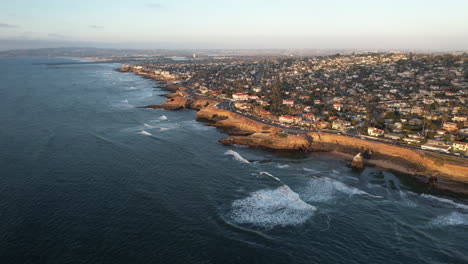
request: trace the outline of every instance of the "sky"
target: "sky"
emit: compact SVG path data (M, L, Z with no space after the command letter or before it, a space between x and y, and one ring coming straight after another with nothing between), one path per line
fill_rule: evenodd
M135 0L131 1L121 0L16 0L2 2L0 10L0 49L64 46L85 46L129 48L236 48L271 49L284 48L307 49L410 49L433 50L468 50L468 0L353 0L192 0Z

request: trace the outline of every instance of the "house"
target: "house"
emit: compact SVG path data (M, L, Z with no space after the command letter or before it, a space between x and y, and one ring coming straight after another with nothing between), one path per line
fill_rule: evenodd
M298 116L287 115L283 115L279 117L279 121L282 123L286 123L290 124L295 123L300 123L302 121L302 117Z
M466 127L464 128L459 130L459 135L465 136L468 137L468 127Z
M302 117L300 116L293 116L294 123L298 123L302 122Z
M330 123L325 121L317 121L313 124L317 127L315 128L321 129L325 129L330 127Z
M235 102L234 105L237 109L244 110L249 108L249 104L244 102Z
M465 153L468 152L468 143L466 142L455 141L452 143L452 147L454 151L460 151Z
M314 99L314 104L316 105L321 104L321 100L316 99L315 101Z
M340 120L334 120L332 124L332 129L339 130L344 130L352 124L348 121Z
M423 113L423 108L419 106L414 106L413 108L412 106L410 113L412 114L416 114L418 115Z
M426 144L440 146L448 146L444 141L429 139Z
M453 122L466 122L467 120L467 116L459 115L455 115L452 119Z
M303 118L307 120L316 121L316 118L314 114L312 113L305 113L304 115L303 113Z
M387 133L389 134L385 134L384 137L387 138L394 140L400 140L404 138L405 136L403 134L395 133Z
M289 115L281 115L279 118L279 122L283 123L287 123L290 124L294 123L294 119L293 116Z
M423 99L423 103L429 105L429 104L433 104L435 101L431 98L426 97Z
M206 94L209 90L208 88L204 86L200 86L199 88L199 92L202 94Z
M380 129L373 127L368 127L368 133L370 136L379 137L377 136L382 136L384 133L384 131Z
M304 112L310 112L311 110L311 106L304 106Z
M338 111L341 111L343 108L343 104L341 103L334 103L333 106L334 109Z
M285 105L290 106L294 106L294 102L295 104L294 100L284 99L286 100L283 100L282 104Z
M444 122L442 128L445 130L450 131L448 132L458 131L458 127L456 123L448 122Z
M425 122L424 121L420 119L415 118L408 121L409 126L410 125L415 126L421 125Z
M254 95L249 95L248 98L250 100L257 100L260 98L258 96Z
M408 137L407 138L403 138L403 141L408 144L417 144L421 143L422 140L418 138L414 138Z
M261 88L259 87L253 87L252 90L253 92L257 93L261 92Z
M248 100L249 99L249 95L245 93L236 93L232 94L233 101L234 100L240 101L244 100Z
M394 133L395 132L401 132L402 130L403 125L402 124L401 122L397 122L392 125Z
M271 115L271 112L270 112L266 110L262 109L259 111L259 115L264 117L267 116Z
M431 144L430 144L429 140L428 143L421 145L421 149L435 151L440 152L449 153L450 147L444 143L445 144L437 144L439 145Z

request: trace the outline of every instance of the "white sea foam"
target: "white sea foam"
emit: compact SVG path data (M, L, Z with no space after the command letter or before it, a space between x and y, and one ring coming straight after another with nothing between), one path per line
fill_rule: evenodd
M130 87L126 89L131 90L135 90L140 89L133 86Z
M277 167L280 168L286 168L291 167L289 165L285 164L277 164Z
M163 115L164 116L159 117L159 120L163 121L168 120L167 116Z
M151 129L160 128L156 126L152 126L148 124L144 123L144 126Z
M284 185L273 190L261 190L251 193L249 197L237 200L232 203L231 219L232 218L234 222L241 224L251 224L267 228L272 228L276 226L301 225L308 220L314 213L317 209L313 206L301 200L298 194L293 192L288 186Z
M234 159L244 163L250 163L249 161L245 159L238 153L232 150L228 150L223 154L227 155L231 155L235 158Z
M430 227L442 227L447 226L464 225L468 225L468 215L457 212L453 212L447 215L440 216L431 221L429 224Z
M426 194L421 194L420 197L433 201L439 203L446 205L448 205L451 207L459 209L464 209L462 210L468 211L468 205L457 203L455 201L448 199L434 196Z
M128 99L124 99L124 100L119 101L121 102L115 102L111 104L115 107L122 108L131 108L135 107L133 105L129 103Z
M348 196L357 195L365 195L370 196L376 198L383 198L379 196L375 196L363 191L327 177L322 177L316 178L310 180L307 187L305 191L302 195L306 201L326 201L334 199L337 195L342 194L347 194Z
M273 178L278 181L284 185L284 183L278 178L267 172L263 171L262 171L258 174L262 175L265 175Z
M141 131L137 133L139 134L148 136L152 136L152 134L144 130Z
M320 171L313 169L307 168L303 168L303 170L307 172L311 172L315 174L316 174L320 173Z
M166 131L171 129L169 128L161 127L160 130L161 131Z

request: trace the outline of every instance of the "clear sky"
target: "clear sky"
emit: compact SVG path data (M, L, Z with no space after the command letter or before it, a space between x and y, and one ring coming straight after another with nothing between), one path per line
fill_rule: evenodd
M468 0L319 0L157 0L153 1L101 0L15 0L13 1L2 1L0 11L0 43L13 40L20 41L80 44L87 43L99 43L110 46L152 48L312 48L398 49L468 50Z

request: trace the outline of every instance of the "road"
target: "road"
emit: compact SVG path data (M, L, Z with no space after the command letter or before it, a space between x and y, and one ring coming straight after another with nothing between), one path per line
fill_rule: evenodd
M365 140L392 145L404 148L437 154L453 157L465 159L465 157L456 155L451 153L445 153L436 151L428 150L424 150L418 147L404 145L398 142L391 142L377 139L364 138L359 135L336 132L336 133L325 131L305 129L304 130L292 128L280 125L280 124L265 120L251 114L241 112L233 107L233 101L226 99L222 99L214 97L199 95L194 93L193 89L188 89L187 91L191 97L203 97L217 100L221 100L223 101L215 105L216 108L230 111L245 117L264 124L269 126L273 126L281 129L281 132L291 134L297 135L309 133L314 132L320 132L334 134L338 134L342 136L350 137Z

